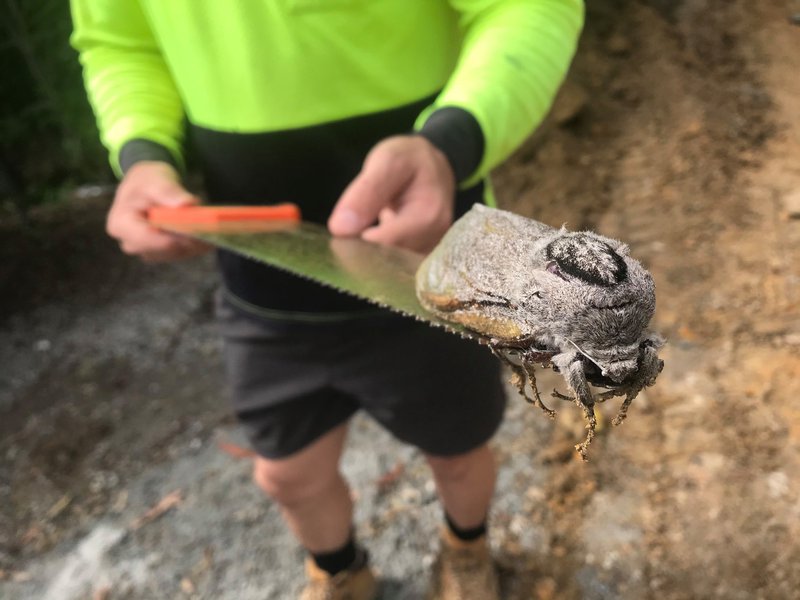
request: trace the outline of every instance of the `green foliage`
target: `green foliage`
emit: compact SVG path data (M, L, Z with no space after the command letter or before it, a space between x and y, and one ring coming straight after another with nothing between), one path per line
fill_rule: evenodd
M32 205L61 195L59 191L78 182L106 180L111 178L104 151L99 143L93 117L84 92L77 56L68 43L71 27L68 2L64 0L0 0L0 91L0 199L11 200L22 213Z

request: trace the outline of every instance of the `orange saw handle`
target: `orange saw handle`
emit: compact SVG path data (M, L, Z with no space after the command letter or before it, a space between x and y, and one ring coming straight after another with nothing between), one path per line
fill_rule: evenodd
M159 206L150 208L148 212L148 220L153 225L212 224L235 221L286 221L299 222L301 218L300 208L296 205L289 203L270 206L193 206L171 207Z

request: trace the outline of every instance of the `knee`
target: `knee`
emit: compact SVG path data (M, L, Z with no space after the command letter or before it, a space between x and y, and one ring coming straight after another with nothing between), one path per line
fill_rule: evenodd
M437 480L444 481L459 481L468 477L469 473L478 467L487 464L493 464L493 457L488 446L485 445L478 448L459 455L447 456L442 456L426 455L426 459L434 474Z
M290 507L296 506L313 500L325 492L330 486L334 485L339 476L338 472L330 473L323 473L297 469L284 461L257 458L254 465L253 478L260 489L281 506Z

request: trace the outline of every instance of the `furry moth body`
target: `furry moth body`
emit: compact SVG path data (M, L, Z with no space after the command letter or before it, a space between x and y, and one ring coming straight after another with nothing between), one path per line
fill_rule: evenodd
M416 294L424 307L441 318L460 324L484 337L492 352L510 367L519 393L552 416L556 414L542 403L536 384L534 365L551 366L562 374L573 396L552 393L558 399L574 400L583 410L587 423L587 437L575 447L585 461L596 427L594 404L616 396L625 396L614 424L623 422L630 404L643 388L653 384L663 365L656 352L664 340L646 329L655 309L655 287L651 275L631 256L626 244L591 232L568 232L509 212L477 204L453 226L419 268L416 277ZM590 383L608 390L598 394L591 392ZM530 398L525 390L529 381L534 397Z

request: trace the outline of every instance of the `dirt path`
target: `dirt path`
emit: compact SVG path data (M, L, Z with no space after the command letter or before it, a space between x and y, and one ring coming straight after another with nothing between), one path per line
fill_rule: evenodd
M599 31L584 38L585 55L576 65L575 78L593 99L574 124L553 134L531 160L520 160L509 168L511 184L519 184L515 209L555 222L581 219L605 233L625 239L653 271L658 287L657 328L669 337L665 371L632 423L608 438L601 463L588 470L573 468L575 480L592 491L581 502L572 502L554 529L570 546L569 556L595 555L586 534L607 527L628 527L631 539L626 548L601 548L611 597L794 597L800 585L794 564L798 564L798 414L800 323L800 222L788 218L800 187L798 113L800 109L800 32L787 24L784 3L687 2L666 15L656 3L624 5L595 16ZM546 496L561 496L566 469L558 473ZM559 206L538 206L537 198L560 198Z
M502 205L552 224L591 228L625 240L655 275L659 301L655 328L667 335L666 367L656 386L637 399L623 428L601 431L587 466L576 460L572 446L582 432L577 412L563 409L555 426L512 396L508 418L495 444L502 465L492 529L507 599L795 598L800 587L800 403L800 90L800 28L788 24L787 3L705 0L624 2L589 3L589 20L569 86L548 132L523 148L496 178ZM249 481L249 460L220 396L218 350L211 320L212 267L207 261L153 270L122 259L100 233L102 206L89 202L70 223L86 246L69 248L79 268L37 270L48 282L35 309L4 319L0 333L0 598L132 598L290 599L300 576L300 553L280 525L274 505L260 497ZM361 417L352 427L345 469L358 498L358 526L386 580L384 598L421 598L435 545L430 533L440 519L430 480L418 454L394 442ZM97 279L66 275L93 264ZM42 218L43 227L65 229L52 215ZM543 391L558 383L553 375L544 375ZM45 257L52 262L65 247L56 245Z

